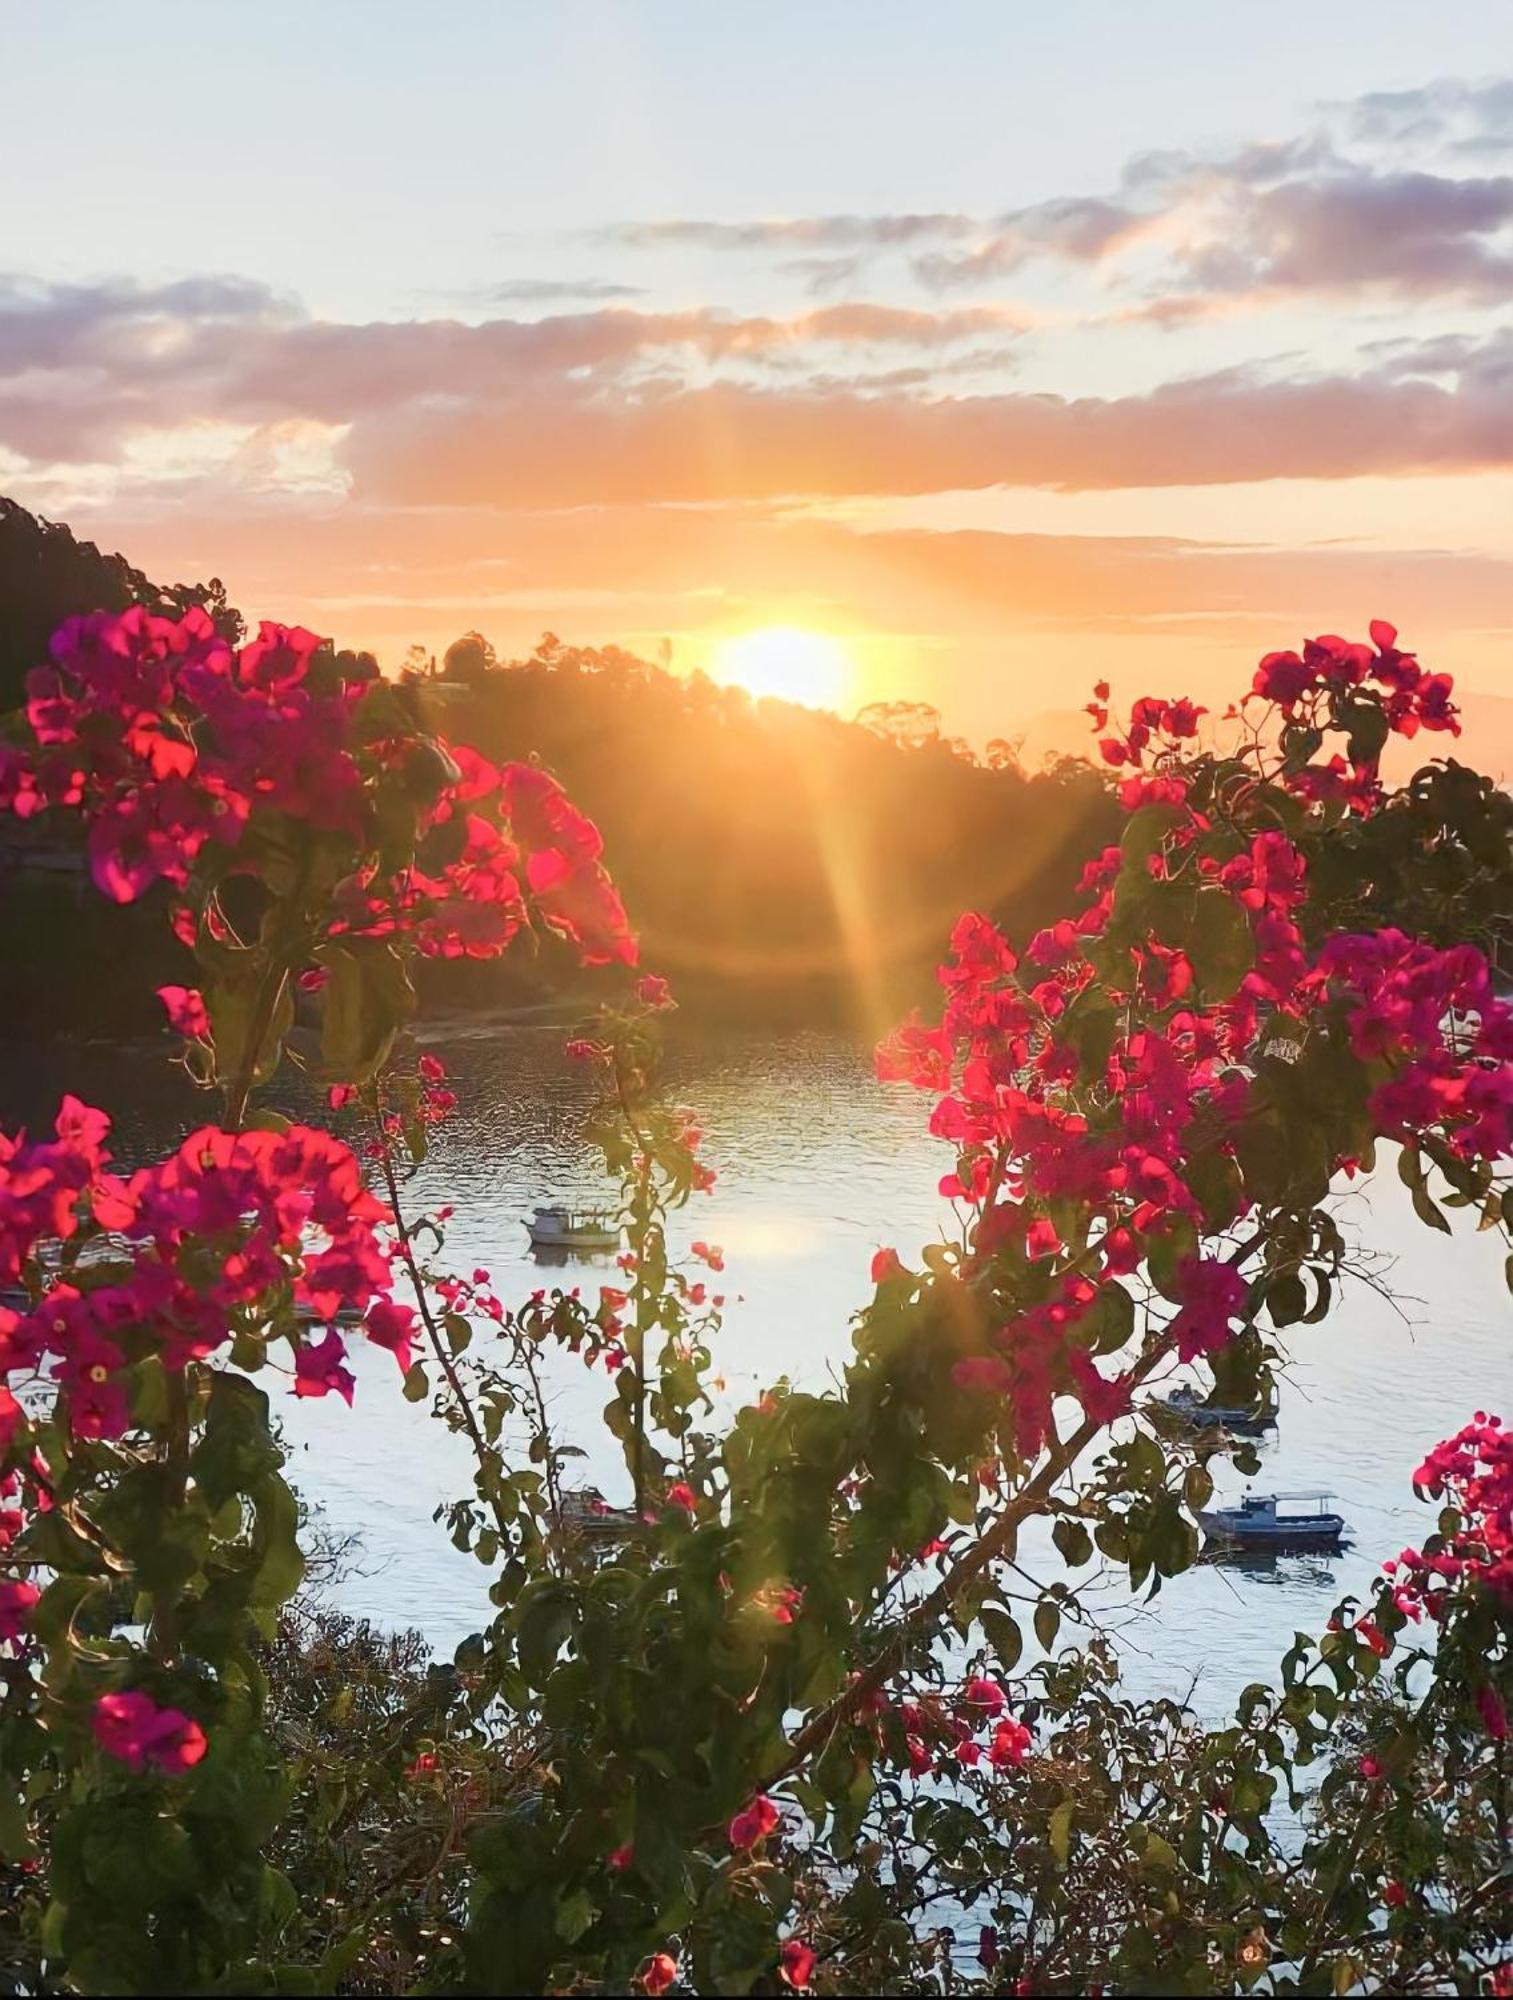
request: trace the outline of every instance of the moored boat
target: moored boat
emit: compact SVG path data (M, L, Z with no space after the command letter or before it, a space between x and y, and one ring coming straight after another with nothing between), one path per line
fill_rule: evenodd
M612 1216L597 1210L575 1210L559 1205L537 1207L526 1224L533 1245L538 1248L592 1252L614 1250L620 1242L620 1227Z
M591 1486L562 1492L558 1512L559 1526L592 1544L619 1542L634 1533L639 1525L635 1510L611 1506L597 1488Z
M1346 1537L1347 1525L1342 1517L1326 1505L1335 1497L1325 1491L1306 1491L1255 1495L1247 1494L1236 1507L1202 1510L1197 1517L1210 1541L1224 1547L1248 1550L1338 1550Z
M1161 1399L1161 1406L1187 1423L1202 1429L1223 1429L1239 1435L1258 1436L1278 1427L1275 1403L1261 1409L1214 1402L1202 1396L1191 1386L1183 1385Z

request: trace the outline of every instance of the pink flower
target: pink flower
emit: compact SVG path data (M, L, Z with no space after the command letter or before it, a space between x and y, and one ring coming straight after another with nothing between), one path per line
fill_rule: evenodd
M1233 1267L1221 1260L1189 1255L1179 1265L1178 1278L1182 1304L1168 1330L1177 1339L1179 1360L1187 1362L1225 1346L1232 1335L1231 1321L1238 1315L1248 1299L1248 1283Z
M676 1960L667 1952L659 1952L651 1957L639 1978L639 1983L647 1995L658 1996L666 1992L678 1977Z
M356 1086L348 1083L338 1083L330 1087L327 1094L327 1106L333 1110L345 1109L357 1101L359 1092Z
M997 1683L979 1675L968 1681L963 1692L963 1699L968 1705L996 1715L1005 1707L1005 1697Z
M334 1390L351 1406L355 1387L354 1377L344 1365L347 1350L334 1327L329 1329L319 1344L301 1346L297 1352L295 1394L301 1397L322 1398Z
M657 1010L665 1010L675 1005L670 986L666 979L658 975L647 973L637 980L634 990L637 998L650 1007Z
M18 1644L22 1638L33 1610L41 1595L39 1588L29 1582L18 1580L0 1580L0 1644Z
M1499 1695L1489 1682L1477 1689L1475 1699L1478 1712L1490 1738L1497 1740L1505 1739L1508 1734L1508 1723L1505 1707Z
M780 1814L774 1802L764 1794L757 1794L748 1806L734 1816L729 1824L728 1835L731 1847L739 1851L747 1850L766 1838L776 1829L780 1822Z
M1026 1254L1032 1260L1055 1255L1061 1248L1061 1241L1054 1225L1048 1217L1037 1217L1030 1224L1026 1238Z
M419 1074L427 1082L436 1083L444 1080L447 1073L444 1065L439 1058L429 1053L420 1055L418 1063Z
M402 1373L408 1374L412 1360L415 1335L416 1315L412 1308L389 1299L380 1299L369 1310L363 1329L370 1340L394 1354Z
M150 1697L138 1690L102 1695L94 1705L93 1728L97 1742L106 1753L126 1763L134 1771L141 1771L149 1761L168 1774L182 1774L204 1758L209 1744L199 1725L176 1708L159 1708Z
M634 1858L634 1843L626 1843L611 1850L607 1858L607 1865L612 1872L623 1873L632 1866Z
M209 1039L211 1034L211 1022L201 993L198 989L177 985L165 985L156 990L167 1011L170 1028L187 1039Z
M808 1991L817 1955L810 1946L797 1938L791 1937L782 1945L780 1970L783 1980L797 1992Z
M895 1250L891 1248L878 1249L872 1258L870 1272L872 1284L879 1285L908 1276Z
M998 1769L1020 1766L1033 1740L1030 1730L1024 1725L1011 1717L1002 1717L996 1724L988 1753L990 1762Z
M698 1501L693 1489L685 1482L675 1482L668 1490L665 1499L667 1505L684 1511L691 1516L697 1511Z

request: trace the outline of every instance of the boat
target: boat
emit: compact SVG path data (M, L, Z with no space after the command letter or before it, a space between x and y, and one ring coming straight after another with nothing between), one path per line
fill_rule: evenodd
M562 1492L558 1512L559 1526L591 1544L619 1542L635 1532L640 1525L635 1510L613 1507L595 1486Z
M588 1252L612 1251L618 1247L621 1231L618 1223L610 1214L595 1210L575 1210L559 1205L537 1207L526 1224L533 1245L540 1249L574 1250Z
M1256 1436L1277 1428L1276 1407L1274 1403L1262 1409L1252 1407L1224 1405L1204 1398L1191 1386L1183 1385L1160 1400L1162 1407L1187 1423L1202 1429L1223 1429L1239 1435Z
M1237 1507L1199 1511L1198 1519L1210 1541L1225 1547L1250 1551L1336 1550L1342 1545L1348 1529L1343 1517L1326 1505L1336 1497L1326 1491L1303 1491L1257 1495L1247 1494Z

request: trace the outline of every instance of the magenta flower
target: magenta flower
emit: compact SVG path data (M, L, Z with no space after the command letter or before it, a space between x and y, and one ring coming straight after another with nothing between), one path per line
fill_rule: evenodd
M177 985L165 985L156 990L167 1011L170 1029L188 1039L209 1039L211 1032L211 1022L201 993L198 989Z
M344 1365L346 1354L345 1346L335 1328L329 1328L321 1343L302 1346L297 1352L295 1394L301 1397L323 1397L334 1390L351 1406L355 1387L354 1377Z
M1195 1256L1183 1259L1178 1271L1182 1305L1168 1329L1177 1338L1179 1359L1186 1362L1223 1347L1232 1336L1231 1322L1245 1306L1249 1289L1246 1280L1230 1265L1220 1260Z
M98 1744L109 1755L126 1763L131 1770L139 1773L149 1761L167 1774L178 1775L190 1769L204 1757L209 1743L200 1725L175 1708L161 1708L147 1695L137 1689L101 1696L94 1706L93 1729Z

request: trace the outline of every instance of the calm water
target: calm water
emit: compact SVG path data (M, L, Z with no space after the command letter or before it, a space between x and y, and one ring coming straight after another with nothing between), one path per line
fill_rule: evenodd
M1339 1557L1283 1557L1264 1567L1203 1565L1168 1584L1151 1606L1134 1606L1111 1579L1093 1586L1088 1602L1120 1635L1131 1682L1139 1692L1185 1694L1196 1677L1196 1705L1217 1714L1247 1680L1270 1677L1296 1630L1318 1630L1341 1592L1366 1590L1381 1559L1424 1534L1432 1514L1413 1499L1408 1478L1426 1448L1481 1409L1509 1403L1512 1318L1498 1238L1459 1228L1453 1242L1420 1226L1391 1170L1368 1187L1342 1191L1338 1211L1391 1296L1355 1281L1323 1326L1298 1329L1275 1440L1263 1445L1259 1488L1325 1487L1336 1493L1355 1540ZM948 1154L924 1132L926 1099L875 1084L865 1052L832 1035L688 1041L671 1050L670 1087L701 1113L720 1182L675 1222L675 1242L702 1236L725 1247L727 1308L716 1362L728 1397L744 1399L781 1374L816 1387L848 1357L850 1316L867 1297L870 1255L883 1242L909 1252L939 1234L949 1215L934 1191ZM469 1490L467 1454L423 1409L404 1403L391 1358L355 1342L356 1411L337 1401L298 1402L268 1382L295 1453L292 1475L337 1531L361 1536L360 1565L337 1592L346 1607L388 1623L414 1624L446 1650L486 1616L483 1572L450 1548L431 1518L436 1506ZM556 1271L534 1261L521 1219L539 1200L604 1197L591 1154L577 1140L584 1085L560 1056L561 1033L471 1024L427 1031L461 1098L413 1192L418 1205L455 1204L447 1260L461 1271L485 1264L506 1301L545 1283L597 1285L616 1275L607 1260ZM49 1114L64 1083L116 1115L121 1158L171 1142L208 1102L172 1086L155 1047L10 1053L0 1069L0 1116L6 1124ZM618 1499L627 1481L596 1416L608 1393L603 1375L569 1363L554 1378L554 1423L590 1451L580 1475ZM1218 1465L1220 1496L1238 1494L1244 1482ZM1040 1573L1063 1574L1052 1556Z

